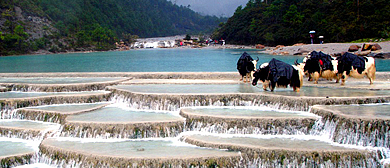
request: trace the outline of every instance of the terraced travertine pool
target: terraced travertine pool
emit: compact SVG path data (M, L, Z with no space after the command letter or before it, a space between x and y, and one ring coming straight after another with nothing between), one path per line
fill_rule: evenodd
M170 166L174 167L199 166L241 167L308 166L322 166L339 167L364 165L368 167L386 166L386 159L390 158L388 144L389 135L385 133L388 128L387 104L325 106L331 114L311 111L315 108L310 104L308 110L295 110L282 109L270 105L276 100L302 101L321 100L330 104L349 104L342 101L366 98L385 101L390 94L389 89L376 90L364 89L357 89L352 86L341 87L317 86L304 86L299 93L293 92L291 88L279 88L272 92L264 91L260 88L237 82L225 81L218 84L218 79L200 81L195 85L170 79L158 84L143 83L141 79L134 83L128 80L123 84L110 83L106 91L70 92L5 92L2 100L9 102L2 106L2 111L26 110L22 113L15 112L19 118L11 120L1 119L0 126L6 128L12 127L27 132L33 128L42 128L33 124L42 123L54 132L26 142L42 142L41 144L27 145L33 148L34 159L29 159L31 155L23 157L31 163L42 163L53 166L100 167L104 165L110 167L136 166L153 167ZM86 99L73 101L65 100L61 103L62 96L78 96L83 94ZM55 124L32 120L55 121L48 119L62 114L60 124ZM169 106L177 106L177 110L150 110L150 107ZM363 126L353 127L354 122L357 117L366 118ZM32 103L16 104L11 100L17 98L29 99ZM222 103L214 103L214 101L224 102L229 100L239 102L232 106ZM349 131L363 138L358 139L347 133L350 128L357 132ZM96 98L95 94L106 93L107 97ZM40 97L45 97L56 101L37 99ZM90 78L92 84L101 82ZM6 142L0 141L0 145L10 145ZM328 101L330 97L340 101ZM131 79L131 74L126 74L127 79ZM58 78L57 82L52 82L57 84L62 82ZM195 98L189 102L188 97ZM351 128L343 127L352 124ZM16 164L27 164L27 161ZM125 92L116 92L121 89ZM80 85L87 81L81 81ZM14 96L19 94L24 96ZM351 124L346 124L348 120Z

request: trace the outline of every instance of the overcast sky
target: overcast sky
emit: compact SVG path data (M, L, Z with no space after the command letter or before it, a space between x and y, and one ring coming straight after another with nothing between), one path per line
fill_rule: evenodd
M249 0L169 0L178 5L186 6L190 5L190 9L191 9L202 14L220 16L229 17L233 15L238 6L242 5L242 7L246 7L245 6L248 1Z

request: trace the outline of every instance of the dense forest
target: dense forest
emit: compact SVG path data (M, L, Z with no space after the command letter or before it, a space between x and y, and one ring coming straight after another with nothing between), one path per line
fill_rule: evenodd
M211 33L219 24L227 19L210 16L203 16L186 7L174 5L171 1L162 0L68 0L2 0L0 3L0 55L22 54L41 49L56 52L75 50L107 50L113 48L115 41L122 39L127 42L137 37L149 37L168 36L182 34L188 34Z
M224 24L220 24L218 29L213 33L213 37L217 39L224 38L228 43L239 44L263 44L272 46L280 44L289 45L297 43L310 43L309 31L316 30L316 37L320 36L324 36L325 42L347 42L367 38L389 38L390 34L390 4L388 0L250 0L244 8L240 6L236 10L233 16Z

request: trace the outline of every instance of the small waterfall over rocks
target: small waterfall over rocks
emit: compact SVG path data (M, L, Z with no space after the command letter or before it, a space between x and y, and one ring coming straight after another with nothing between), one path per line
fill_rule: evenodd
M66 137L89 138L100 138L104 139L111 138L118 138L135 139L146 138L175 137L179 135L184 129L184 121L177 121L175 122L147 123L125 124L114 124L116 123L109 124L95 123L97 124L85 123L74 123L70 122L65 124L61 132L61 136Z
M311 108L311 112L322 116L322 120L317 122L313 129L311 133L313 135L329 135L329 138L338 143L343 144L351 144L355 145L364 146L381 147L390 148L390 120L374 119L367 119L365 120L357 118L345 117L333 113L329 110L316 106L317 107Z

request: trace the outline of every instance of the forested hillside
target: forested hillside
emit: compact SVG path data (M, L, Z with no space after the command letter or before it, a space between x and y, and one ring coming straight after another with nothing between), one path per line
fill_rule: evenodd
M228 43L245 44L257 44L276 45L281 44L288 45L296 43L310 43L309 31L315 30L317 38L320 35L325 37L325 42L346 42L366 38L389 38L390 28L390 4L388 0L250 0L244 8L240 7L236 9L235 13L225 24L221 24L219 28L213 33L214 38L224 38Z
M111 49L115 41L125 38L128 39L135 36L146 37L166 36L182 34L189 34L210 33L220 22L227 21L222 18L207 16L203 16L193 11L186 7L174 5L170 1L164 0L53 0L2 0L0 3L0 10L1 14L0 23L0 55L20 54L41 49L53 52L76 50L104 50Z

